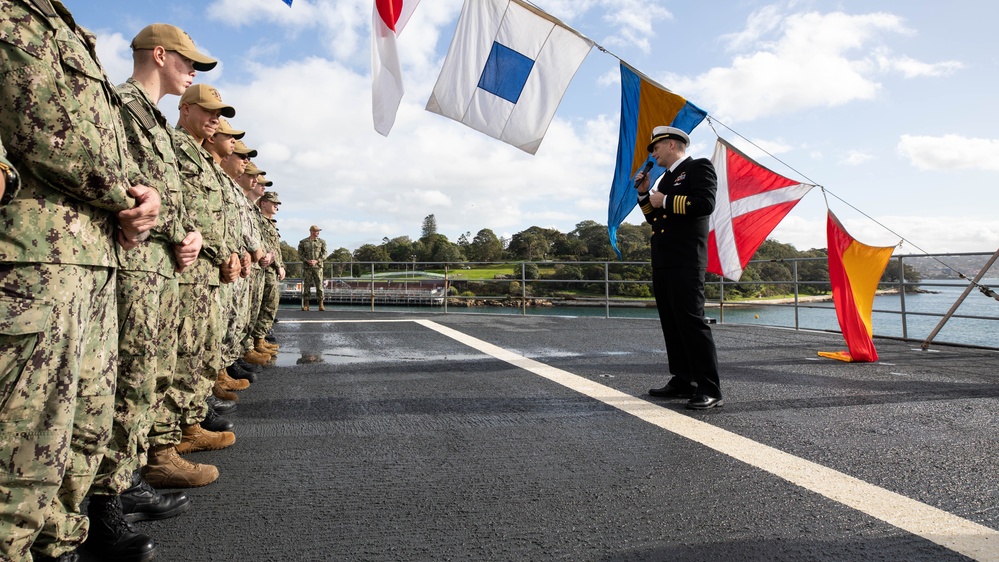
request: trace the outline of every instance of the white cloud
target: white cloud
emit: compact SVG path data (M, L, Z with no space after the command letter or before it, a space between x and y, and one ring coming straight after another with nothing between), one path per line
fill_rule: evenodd
M883 87L877 79L879 71L901 71L907 76L933 76L959 68L959 63L925 64L908 57L895 57L879 43L889 35L912 34L899 16L883 12L855 15L840 12L824 13L812 12L785 14L776 6L767 6L750 16L743 31L722 37L737 53L729 66L713 68L694 78L671 76L665 81L723 120L744 121L817 107L839 106L853 101L874 99Z
M914 167L923 170L939 170L972 169L991 171L999 171L999 140L992 139L970 138L953 134L935 136L922 136L902 135L897 147L898 153L909 160Z
M902 73L904 77L908 78L925 77L937 77L949 75L965 67L960 61L946 61L938 63L927 63L916 60L906 56L893 58L883 55L878 55L877 61L881 68L887 71L896 71Z
M133 64L130 46L131 38L126 39L121 33L101 34L96 46L98 57L108 76L114 84L119 84L131 77Z
M856 150L850 150L841 161L842 164L847 165L859 165L864 163L873 159L873 155Z

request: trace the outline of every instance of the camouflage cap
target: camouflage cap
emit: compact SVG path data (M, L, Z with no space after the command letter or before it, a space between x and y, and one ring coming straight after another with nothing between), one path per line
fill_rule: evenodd
M278 193L273 191L265 191L263 195L259 201L267 201L279 205L281 204L281 201L279 200Z
M229 135L233 137L237 140L241 138L245 135L245 131L236 130L231 127L228 122L225 118L219 118L219 125L216 131L216 134L220 134L218 133Z
M182 96L178 107L188 104L196 104L205 109L210 110L221 110L221 113L224 117L231 118L235 116L235 109L231 106L227 105L222 102L222 98L217 89L206 84L197 84L189 87Z
M257 150L248 148L241 140L237 140L235 149L234 153L251 158L255 158L258 154Z
M257 178L257 183L268 187L272 186L274 182L265 178L266 172L261 171Z
M181 29L169 24L155 23L144 28L132 39L131 46L133 50L153 49L159 45L168 51L174 51L193 61L195 70L204 72L211 70L217 65L218 61L199 52L190 36Z

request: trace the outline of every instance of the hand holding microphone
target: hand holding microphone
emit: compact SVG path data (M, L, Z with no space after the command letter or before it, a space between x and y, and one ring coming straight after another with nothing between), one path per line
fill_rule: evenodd
M648 183L648 175L653 167L653 163L651 160L646 162L644 168L635 176L634 181L635 188L638 190L640 195L648 194L649 186L644 190L640 189L642 185Z

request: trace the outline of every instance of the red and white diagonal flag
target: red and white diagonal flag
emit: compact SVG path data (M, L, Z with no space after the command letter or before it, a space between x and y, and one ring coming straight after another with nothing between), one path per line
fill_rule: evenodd
M386 137L393 126L404 91L396 43L396 39L417 6L420 0L375 0L373 7L372 46L372 96L374 129Z
M739 280L747 263L751 260L756 251L778 224L813 186L796 182L773 172L757 163L719 137L712 160L717 173L718 181L715 208L710 218L710 231L708 241L708 272L715 273L735 281Z

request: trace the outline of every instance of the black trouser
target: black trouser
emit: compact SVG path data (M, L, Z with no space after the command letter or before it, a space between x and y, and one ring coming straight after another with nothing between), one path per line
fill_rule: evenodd
M696 393L722 398L718 373L717 352L710 328L704 318L704 288L705 270L697 267L663 268L653 267L653 288L666 346L669 371L674 377L669 384L681 388L688 387L695 382L697 386Z

